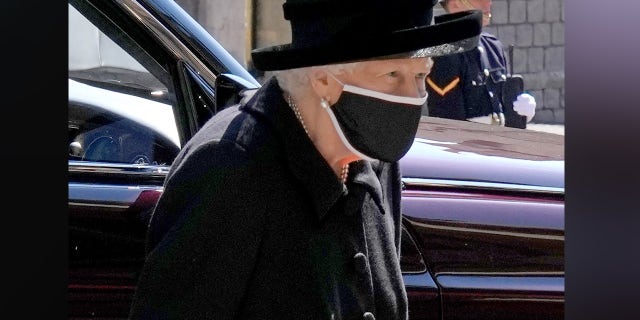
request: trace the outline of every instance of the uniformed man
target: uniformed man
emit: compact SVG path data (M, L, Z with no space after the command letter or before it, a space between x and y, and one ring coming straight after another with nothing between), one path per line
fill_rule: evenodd
M512 79L506 67L507 63L503 46L499 39L493 35L483 31L480 37L478 46L475 50L434 58L434 65L427 79L428 99L428 110L423 110L423 115L446 118L463 120L514 127L525 128L527 122L531 121L535 113L536 103L535 98L531 95L522 91L522 79ZM439 0L446 13L453 13L474 9L483 11L483 26L489 25L491 15L491 0ZM517 88L511 86L520 84ZM514 94L507 93L515 90Z

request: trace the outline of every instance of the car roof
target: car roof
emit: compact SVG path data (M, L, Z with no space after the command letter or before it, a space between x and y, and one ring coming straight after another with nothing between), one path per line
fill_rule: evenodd
M551 188L564 188L564 136L552 133L482 124L464 121L423 116L420 122L415 141L408 152L401 160L402 177L409 178L436 179L513 184Z

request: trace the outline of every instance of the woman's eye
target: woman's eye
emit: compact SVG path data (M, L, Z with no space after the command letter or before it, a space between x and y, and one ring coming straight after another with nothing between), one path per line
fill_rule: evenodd
M426 78L427 74L428 73L418 73L417 75L416 73L416 78L422 78L422 79Z

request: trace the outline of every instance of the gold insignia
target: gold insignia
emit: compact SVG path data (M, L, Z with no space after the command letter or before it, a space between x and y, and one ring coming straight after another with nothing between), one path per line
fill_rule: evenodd
M440 95L443 96L448 92L454 88L460 81L460 77L457 77L448 84L442 88L440 87L431 80L431 78L427 77L427 82L430 87L436 92Z

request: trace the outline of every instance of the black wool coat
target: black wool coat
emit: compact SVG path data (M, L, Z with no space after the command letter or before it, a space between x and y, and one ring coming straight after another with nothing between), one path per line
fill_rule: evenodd
M275 79L271 79L244 105L223 110L211 119L185 146L174 162L165 183L165 189L153 213L149 227L146 259L131 308L130 319L406 319L408 310L406 294L399 265L400 243L400 175L398 163L372 162L361 160L351 164L347 186L342 184L314 146L282 97L282 92Z

